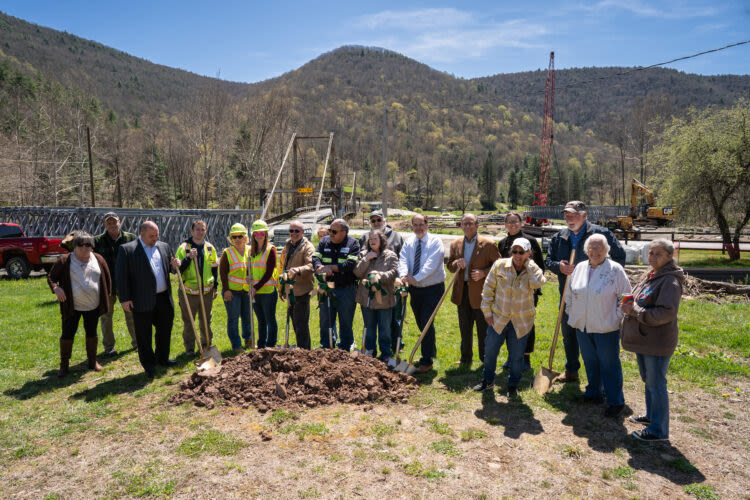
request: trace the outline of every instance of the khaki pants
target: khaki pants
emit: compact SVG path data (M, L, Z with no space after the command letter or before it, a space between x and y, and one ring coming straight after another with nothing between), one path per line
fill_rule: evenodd
M105 351L109 351L115 348L115 336L113 330L113 316L115 309L115 303L117 299L117 295L116 292L109 296L109 301L111 308L110 312L106 313L100 317L100 321L102 334L102 344ZM137 349L134 321L132 312L124 312L123 310L128 331L131 338L131 345L133 349Z
M187 294L188 302L194 321L196 316L198 316L197 322L201 332L201 338L204 348L208 347L212 343L213 333L211 327L212 309L214 294L213 289L211 292L204 294L203 298L207 318L206 323L208 327L208 332L205 331L200 296L196 295ZM191 318L185 303L183 294L179 293L179 302L183 324L183 341L186 352L195 352L196 346L196 333L192 325ZM208 345L206 342L206 336L208 336Z

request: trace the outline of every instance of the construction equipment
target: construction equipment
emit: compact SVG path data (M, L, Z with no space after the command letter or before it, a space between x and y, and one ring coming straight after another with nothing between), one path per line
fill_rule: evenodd
M535 193L533 204L535 206L547 206L547 201L549 178L549 171L551 156L551 150L553 142L554 108L555 84L554 52L550 52L550 56L545 91L545 100L542 135L542 142L540 156L539 191Z
M200 338L198 338L199 351L201 356L200 359L195 361L199 371L206 370L219 366L220 360L218 361L212 357L205 356ZM190 322L194 333L198 333L198 329L196 327L185 289L184 283L182 279L181 272L178 271L177 274L181 292L190 318Z
M611 230L616 236L634 240L641 240L641 229L634 227L633 218L629 216L618 216L614 218L600 219L596 223Z
M432 324L441 305L457 279L458 275L463 275L463 273L457 272L454 275L435 308L423 329L420 336L414 346L411 352L408 365L405 371L406 375L413 375L417 369L413 364L413 359L417 350L424 338L428 330Z
M641 182L634 178L631 181L631 196L630 215L635 225L652 225L663 226L668 224L673 220L676 215L676 211L671 207L657 207L653 191L646 186ZM643 194L646 198L646 204L639 206L637 203L639 194Z
M552 370L552 366L563 314L565 306L565 296L567 289L570 275L566 275L565 284L560 301L559 311L554 334L550 350L548 367L542 365L533 382L533 387L541 396L547 392L554 381L561 374ZM574 266L576 249L572 249L568 263Z

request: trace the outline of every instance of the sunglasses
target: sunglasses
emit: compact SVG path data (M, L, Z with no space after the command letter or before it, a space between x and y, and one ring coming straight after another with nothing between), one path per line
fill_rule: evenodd
M519 251L515 250L511 252L512 254L517 255L515 254L519 255L522 255L526 253L525 251Z
M371 221L369 222L374 223L378 223L383 222L383 219L379 218L374 218L369 220Z
M231 235L230 238L233 239L240 239L245 238L245 235Z
M289 232L292 233L297 234L295 233L300 233L303 231L299 229L290 229Z
M329 233L333 235L335 235L339 233L341 231L333 229L329 229Z
M88 242L84 243L80 243L76 245L79 247L82 247L93 248L93 244Z

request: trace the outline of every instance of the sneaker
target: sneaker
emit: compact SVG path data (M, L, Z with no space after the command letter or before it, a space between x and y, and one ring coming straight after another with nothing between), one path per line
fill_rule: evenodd
M518 396L518 392L517 387L508 387L507 397L510 398L517 398Z
M105 350L103 353L103 357L113 357L118 355L118 351L114 348L112 348Z
M631 422L646 425L650 425L651 421L645 414L643 415L632 415L627 419Z
M493 382L488 382L484 380L481 380L483 381L472 388L472 389L477 392L482 392L486 390L491 390L495 387Z
M631 436L639 440L652 442L659 441L668 441L668 438L664 438L658 437L647 429L644 429L640 431L632 431Z
M607 417L615 418L616 417L622 412L624 408L624 404L622 405L608 405L604 413L604 416Z

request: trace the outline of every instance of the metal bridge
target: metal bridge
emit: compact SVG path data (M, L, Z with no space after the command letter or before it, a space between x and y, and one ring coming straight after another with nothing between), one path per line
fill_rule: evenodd
M618 216L629 216L630 206L607 206L591 205L587 207L587 220L595 223L601 219L614 218ZM532 217L539 219L563 219L562 213L564 205L556 206L532 206L529 212Z
M140 224L148 219L155 222L160 228L160 240L169 243L173 250L183 241L190 236L190 228L193 220L200 219L206 221L208 230L206 239L221 249L228 246L227 238L231 225L238 222L249 228L259 214L258 210L143 209L121 208L56 207L0 207L0 222L11 222L19 224L27 236L63 236L74 230L84 230L93 235L102 233L104 229L104 215L111 210L119 215L123 230L137 234Z

